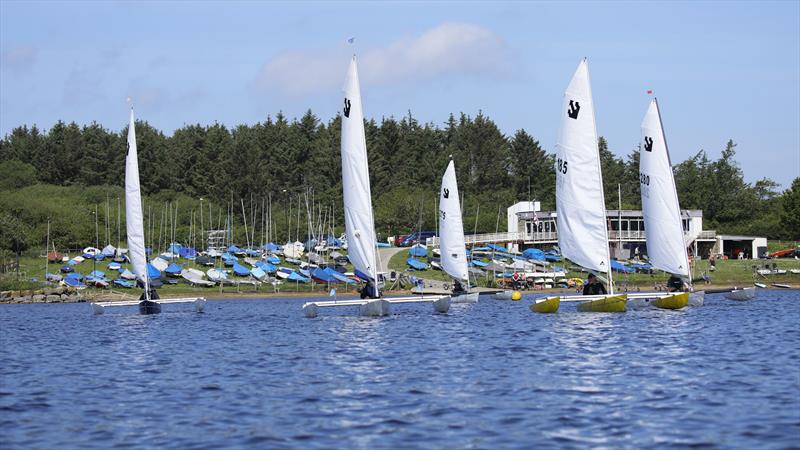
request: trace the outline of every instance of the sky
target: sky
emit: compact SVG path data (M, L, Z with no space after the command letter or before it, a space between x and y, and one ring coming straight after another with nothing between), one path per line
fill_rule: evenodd
M554 150L563 93L581 58L588 57L599 134L606 137L613 152L626 157L638 143L641 121L649 103L648 89L658 97L673 163L682 161L703 149L715 160L731 138L737 143L737 158L749 183L767 176L787 188L800 173L800 1L758 2L333 2L184 1L180 2L114 1L30 1L0 0L0 134L5 135L20 124L48 129L59 120L87 124L94 121L114 131L126 126L129 97L135 106L136 116L169 134L186 124L254 124L280 112L297 118L310 108L325 123L340 110L342 87L350 55L358 55L365 115L370 118L414 116L418 121L444 125L450 113L490 116L506 135L525 128L550 152Z

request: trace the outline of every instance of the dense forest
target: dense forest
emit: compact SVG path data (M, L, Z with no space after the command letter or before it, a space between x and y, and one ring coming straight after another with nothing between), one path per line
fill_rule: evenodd
M268 235L279 242L306 232L309 212L314 220L324 217L341 232L341 166L339 152L340 117L324 123L310 111L293 121L280 114L261 123L230 128L220 125L187 125L168 136L143 121L136 124L147 231L164 235L167 224L177 229L177 239L185 241L200 229L199 210L201 202L206 215L202 225L207 230L209 214L217 228L227 215L233 216L237 242L244 243L244 216L250 224L250 233L256 243ZM382 237L411 230L435 228L435 203L442 173L451 154L455 161L463 203L466 232L505 230L505 208L518 200L540 199L545 210L554 208L553 154L523 129L508 137L484 114L452 116L441 126L420 122L409 116L367 121L366 130L376 227ZM51 239L61 248L76 248L95 243L95 209L102 230L111 230L98 232L100 244L116 242L117 198L122 196L126 129L111 131L95 123L84 126L59 122L47 131L22 125L0 140L0 249L8 251L43 248L48 219L51 223ZM789 239L800 239L800 177L783 193L769 178L747 184L735 159L736 145L729 140L718 160L710 160L704 150L674 167L681 207L704 210L705 229ZM599 142L608 208L617 208L617 184L621 185L622 208L640 208L637 149L624 158L617 158L603 137ZM263 218L271 202L271 220Z

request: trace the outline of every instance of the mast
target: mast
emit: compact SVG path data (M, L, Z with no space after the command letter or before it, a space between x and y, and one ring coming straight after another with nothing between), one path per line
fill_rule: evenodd
M45 256L46 260L45 275L44 279L47 281L47 276L49 269L49 245L50 225L50 221L48 217L47 226L47 235L46 239Z
M605 205L603 176L601 163L599 155L599 142L595 141L596 150L598 154L597 163L597 171L599 175L600 183L599 187L604 221L606 224L603 228L605 237L604 241L605 245L607 266L607 270L609 285L609 292L612 296L614 294L613 271L611 265L611 260L608 236L607 213ZM594 110L593 97L588 67L586 75L587 79L587 87L589 94L589 98L592 99L592 107ZM597 136L596 118L593 110L592 119L594 135L596 138ZM588 61L584 57L584 61L588 66Z

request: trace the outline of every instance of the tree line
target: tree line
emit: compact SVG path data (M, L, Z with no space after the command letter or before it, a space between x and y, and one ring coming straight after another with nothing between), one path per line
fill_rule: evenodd
M188 236L188 223L196 223L200 197L212 206L213 216L223 211L238 224L236 240L244 243L243 219L239 205L245 202L246 218L263 213L266 199L270 199L275 240L288 239L289 229L309 220L302 200L311 193L318 212L322 207L339 231L343 226L341 199L340 116L324 122L308 110L301 118L291 120L280 113L259 123L228 128L221 124L184 126L169 136L142 120L136 123L142 189L146 205L159 211L165 203L178 205L177 228ZM410 114L401 118L387 117L365 121L376 228L383 237L419 229L435 229L438 192L442 174L450 156L455 160L466 231L491 232L505 229L505 208L516 201L537 199L545 210L555 208L554 154L542 147L537 139L522 129L507 137L494 121L484 115L451 115L444 124L421 123ZM47 219L57 222L54 239L66 246L88 245L95 241L93 209L122 194L127 127L115 132L95 123L83 126L60 121L48 130L21 125L0 140L0 248L39 246ZM674 167L681 208L704 210L705 229L791 239L800 237L796 219L798 180L783 193L775 182L765 178L749 185L735 159L736 145L730 140L718 160L710 160L704 150ZM638 149L619 159L602 136L599 142L607 207L617 209L617 185L621 186L622 208L640 209Z

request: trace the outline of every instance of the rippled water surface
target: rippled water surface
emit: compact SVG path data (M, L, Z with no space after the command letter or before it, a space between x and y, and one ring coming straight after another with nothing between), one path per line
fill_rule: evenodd
M0 448L113 448L139 446L166 448L676 448L797 448L800 444L800 291L761 291L754 302L732 302L719 295L707 295L705 307L678 311L645 311L620 314L576 313L574 305L564 305L557 315L533 315L525 302L498 301L486 296L477 305L454 305L448 315L433 314L429 305L395 306L393 316L381 319L359 318L354 309L323 310L317 319L302 318L300 300L234 300L210 302L206 314L194 314L187 305L167 305L161 315L141 316L131 307L92 317L86 304L0 305Z

